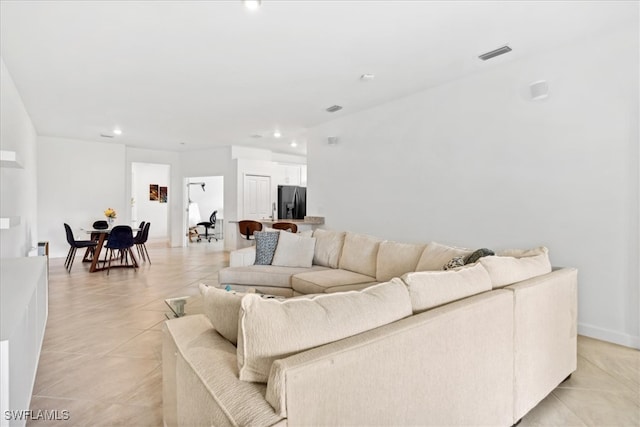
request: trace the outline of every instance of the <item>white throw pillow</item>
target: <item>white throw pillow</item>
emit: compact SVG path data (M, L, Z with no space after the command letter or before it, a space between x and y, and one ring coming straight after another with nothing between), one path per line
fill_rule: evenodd
M246 293L242 293L233 291L228 291L214 287L207 286L202 283L198 286L203 297L203 305L204 313L209 319L216 331L226 339L235 345L237 344L239 312L241 300Z
M459 256L465 257L473 252L473 250L469 249L450 246L434 242L427 243L427 245L416 267L416 271L426 271L443 270L444 266L452 259Z
M478 262L484 266L489 274L494 289L503 287L508 285L551 272L552 268L548 254L548 248L542 247L529 251L521 251L522 254L537 254L537 255L517 257L513 256L488 256L481 258ZM512 250L510 253L519 253Z
M372 277L376 277L377 254L381 240L374 237L362 234L350 233L346 233L342 252L339 263L339 268L366 275Z
M449 270L413 272L405 274L401 279L406 283L411 299L413 312L416 313L492 289L491 279L485 268L480 264L471 264L471 265Z
M315 252L314 253L313 264L337 269L345 238L346 233L320 229L316 229L313 234L313 237L316 238Z
M316 240L310 237L305 237L286 231L281 230L276 249L271 265L289 267L311 267L313 259Z
M364 332L411 315L411 303L407 289L401 280L395 279L390 282L376 285L362 290L318 295L311 299L267 300L250 294L244 297L241 304L237 355L240 379L244 381L261 382L266 383L273 362L299 352Z

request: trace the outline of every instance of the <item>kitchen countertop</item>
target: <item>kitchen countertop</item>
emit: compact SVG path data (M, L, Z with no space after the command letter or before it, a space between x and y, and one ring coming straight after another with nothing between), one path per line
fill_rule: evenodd
M258 220L257 221L264 224L271 224L279 222L290 222L296 224L320 225L324 225L324 217L314 216L305 216L305 220L295 219L282 219L274 220L270 218L266 218ZM235 223L239 222L239 220L230 220L229 223Z
M312 216L305 216L305 219L302 220L298 219L283 219L273 220L270 218L266 218L258 221L265 224L271 224L279 222L288 222L296 224L320 225L324 224L324 217Z

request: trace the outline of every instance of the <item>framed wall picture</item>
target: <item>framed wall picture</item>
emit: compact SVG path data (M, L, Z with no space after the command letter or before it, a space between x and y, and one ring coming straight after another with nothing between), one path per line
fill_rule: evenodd
M154 201L160 200L159 199L159 188L158 184L150 184L149 195L149 200Z
M168 187L164 186L160 186L159 189L159 202L162 203L167 203L168 191Z

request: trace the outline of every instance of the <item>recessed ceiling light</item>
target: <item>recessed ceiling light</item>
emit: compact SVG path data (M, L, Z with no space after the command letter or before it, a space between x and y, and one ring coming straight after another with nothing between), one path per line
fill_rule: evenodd
M244 5L246 9L253 11L257 10L261 5L261 0L243 0Z
M279 130L275 130L277 131L274 131L273 136L276 138L280 138L281 136L281 134Z
M120 135L122 134L122 130L118 128L117 128L113 130L113 133L116 135Z
M502 55L511 51L513 50L507 45L505 45L489 52L487 52L478 56L478 58L484 61Z
M297 147L298 144L294 141L293 140L290 144L290 146L294 148Z

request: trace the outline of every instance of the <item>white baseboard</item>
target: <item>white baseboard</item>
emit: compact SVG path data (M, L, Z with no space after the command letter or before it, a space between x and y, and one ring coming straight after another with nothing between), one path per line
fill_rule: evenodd
M640 350L640 337L622 333L586 324L578 324L578 334L592 338L605 341L624 346L634 348Z

